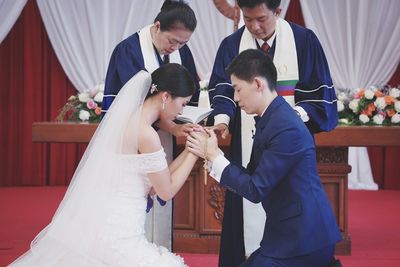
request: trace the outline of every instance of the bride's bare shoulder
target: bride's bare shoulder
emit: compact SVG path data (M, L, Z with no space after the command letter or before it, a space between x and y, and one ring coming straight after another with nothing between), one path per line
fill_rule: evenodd
M153 126L143 121L142 120L139 124L138 144L139 150L142 153L148 153L157 151L161 149L161 142L159 136Z

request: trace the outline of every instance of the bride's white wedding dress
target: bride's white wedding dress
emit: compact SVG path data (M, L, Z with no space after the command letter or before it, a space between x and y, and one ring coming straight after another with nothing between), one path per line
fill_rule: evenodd
M154 244L147 241L144 228L146 215L147 195L151 187L147 173L160 171L168 167L165 154L163 149L152 153L142 154L137 154L137 145L138 123L143 102L151 83L151 78L149 74L144 72L139 72L123 87L96 131L80 162L65 196L51 222L32 242L31 249L9 266L44 267L50 266L75 267L85 266L96 267L110 266L123 267L175 267L186 266L182 258L170 252L165 247L158 247Z
M147 178L146 173L159 171L164 169L168 166L163 149L154 153L148 154L119 155L120 173L116 176L119 176L120 182L115 195L111 200L113 208L102 233L102 238L99 251L104 251L103 258L107 265L112 266L144 266L165 267L185 266L182 258L169 252L165 247L158 247L154 244L147 241L144 228L146 215L145 211L147 203L147 195L152 185Z

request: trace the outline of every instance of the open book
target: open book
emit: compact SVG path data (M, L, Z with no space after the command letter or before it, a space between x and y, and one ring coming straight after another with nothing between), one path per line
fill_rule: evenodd
M187 106L186 105L183 109L182 114L178 115L176 119L182 122L192 123L196 124L207 118L209 114L214 110L210 108L201 107Z

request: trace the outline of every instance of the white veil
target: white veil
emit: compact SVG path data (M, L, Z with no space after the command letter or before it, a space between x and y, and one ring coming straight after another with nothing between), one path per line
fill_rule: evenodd
M109 198L114 194L119 182L118 179L119 165L117 154L126 153L126 141L129 141L129 153L137 153L136 135L138 131L137 124L143 102L151 84L151 75L145 71L141 71L130 79L120 91L106 114L99 125L86 150L76 170L68 189L51 222L31 243L31 249L11 264L11 266L102 266L106 264L96 260L96 255L101 254L97 245L102 238L102 231L106 223L107 216L111 210ZM129 131L129 140L124 140L124 134Z

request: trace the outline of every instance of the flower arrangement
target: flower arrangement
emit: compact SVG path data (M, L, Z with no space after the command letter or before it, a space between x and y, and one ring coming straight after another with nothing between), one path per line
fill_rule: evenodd
M360 88L356 90L337 90L337 103L339 119L339 124L354 125L400 125L400 88L392 88L388 86L380 87L372 86L368 88Z
M67 120L71 121L88 122L100 122L101 108L101 104L103 99L104 93L104 84L99 84L101 85L96 85L94 89L86 91L73 95L68 98L67 102L60 110L59 114L56 119L56 121L63 121L67 116Z

